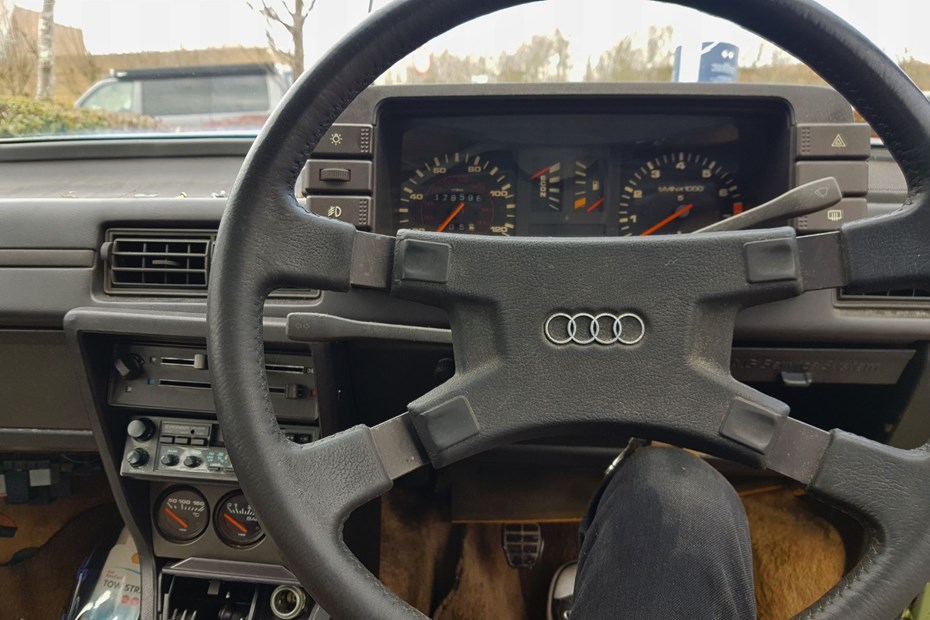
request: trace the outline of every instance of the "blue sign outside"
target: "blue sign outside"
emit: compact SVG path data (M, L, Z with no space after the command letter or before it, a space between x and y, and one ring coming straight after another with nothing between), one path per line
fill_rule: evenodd
M704 42L702 47L698 82L727 83L736 82L738 75L738 62L739 48L733 44L721 42L713 43Z
M724 42L703 42L699 50L695 47L677 47L674 54L673 81L680 82L693 82L730 83L737 81L739 49L736 45ZM694 54L699 56L698 62L694 62Z

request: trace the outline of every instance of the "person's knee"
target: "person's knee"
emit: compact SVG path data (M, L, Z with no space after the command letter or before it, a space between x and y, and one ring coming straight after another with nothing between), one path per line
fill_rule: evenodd
M702 459L681 449L666 447L652 447L637 450L624 461L607 487L598 508L599 513L604 506L610 512L621 514L630 509L630 503L638 503L637 512L655 512L656 516L668 517L675 514L679 527L698 535L705 533L718 533L722 529L745 528L745 516L737 493L719 472Z

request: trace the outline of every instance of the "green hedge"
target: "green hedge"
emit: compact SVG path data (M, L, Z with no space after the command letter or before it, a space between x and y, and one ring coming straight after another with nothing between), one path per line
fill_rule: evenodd
M0 138L49 135L103 133L142 129L155 130L159 128L157 120L148 117L80 108L71 108L52 101L37 101L25 98L0 98Z

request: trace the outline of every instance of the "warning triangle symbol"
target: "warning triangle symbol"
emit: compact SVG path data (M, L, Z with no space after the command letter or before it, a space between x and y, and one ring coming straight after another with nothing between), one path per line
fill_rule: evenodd
M845 148L847 145L843 138L841 134L837 134L833 141L831 146L834 148Z

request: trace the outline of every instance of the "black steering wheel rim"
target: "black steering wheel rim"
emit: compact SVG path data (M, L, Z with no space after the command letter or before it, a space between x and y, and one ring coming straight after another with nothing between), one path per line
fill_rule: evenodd
M306 159L337 116L378 75L422 43L474 17L524 2L520 0L402 0L370 16L300 79L263 129L244 163L221 224L209 291L209 344L217 411L242 487L291 568L316 600L339 617L423 617L388 591L352 556L341 539L342 524L353 508L388 491L394 478L426 459L440 467L498 442L514 440L547 420L515 420L498 427L488 415L488 404L470 393L494 391L497 362L538 358L538 334L507 323L494 334L481 331L486 321L513 316L535 321L537 315L503 302L512 285L526 293L529 284L516 273L499 276L509 286L488 292L466 275L487 268L483 256L516 253L541 265L554 249L629 260L636 252L667 259L685 251L698 258L728 252L747 269L726 282L711 281L703 272L682 272L682 283L696 279L708 288L681 308L702 308L700 327L721 331L725 347L684 330L690 349L673 349L670 335L650 335L633 355L680 354L682 366L690 369L718 419L629 417L624 423L724 456L783 471L807 483L810 490L856 515L866 526L872 544L855 570L801 617L817 618L875 618L898 613L930 576L930 534L925 533L930 503L921 493L930 479L928 451L901 452L836 430L829 435L794 424L779 403L726 381L717 368L730 352L726 336L741 306L798 294L807 289L846 285L867 289L921 284L930 280L930 243L919 232L930 229L930 209L926 189L930 167L930 104L896 65L860 34L817 4L803 0L681 0L681 4L724 17L767 38L809 64L854 104L882 137L905 174L910 191L906 206L889 216L847 224L840 232L802 243L790 229L638 243L558 243L538 240L436 239L435 235L403 233L396 239L356 232L350 225L309 215L298 206L292 190ZM262 308L266 294L278 287L299 286L344 292L355 284L390 289L393 294L444 307L450 312L458 366L467 369L441 390L411 404L410 413L375 429L357 427L305 447L289 443L279 432L268 395L263 363ZM660 307L643 302L647 325L658 333L665 324ZM575 351L547 352L594 365ZM495 336L502 344L490 346L486 337Z

